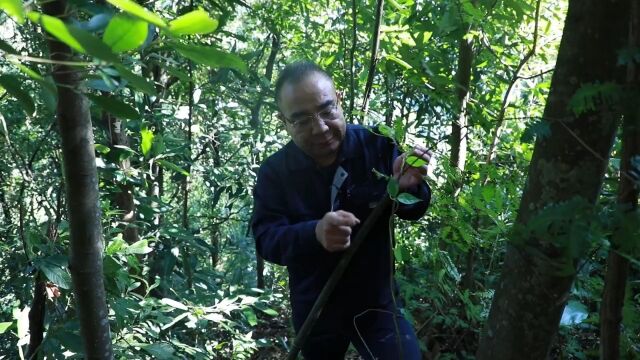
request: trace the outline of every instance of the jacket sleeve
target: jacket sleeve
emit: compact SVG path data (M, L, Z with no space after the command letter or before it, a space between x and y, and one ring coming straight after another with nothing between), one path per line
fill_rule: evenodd
M252 230L255 238L257 253L267 261L286 266L299 262L304 261L307 256L312 256L326 251L317 240L315 234L315 228L318 220L305 221L294 223L289 215L292 209L288 209L284 192L284 183L278 179L277 172L266 162L260 168L254 192L254 207L252 219Z

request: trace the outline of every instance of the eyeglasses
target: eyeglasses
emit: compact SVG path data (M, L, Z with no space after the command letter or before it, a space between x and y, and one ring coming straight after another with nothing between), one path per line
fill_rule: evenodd
M334 102L331 106L319 112L307 115L302 115L294 117L290 119L283 116L284 120L289 124L296 130L301 130L308 129L316 118L324 122L325 123L337 120L340 114L338 107L338 102Z

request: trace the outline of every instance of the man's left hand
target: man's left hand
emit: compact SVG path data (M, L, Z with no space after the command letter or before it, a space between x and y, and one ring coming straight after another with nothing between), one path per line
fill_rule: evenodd
M411 153L405 153L395 159L393 166L393 172L394 178L399 179L399 184L400 190L405 190L418 185L423 181L423 177L427 174L429 163L432 153L422 146L416 146ZM406 163L406 159L410 154L424 160L426 164L419 167L414 167ZM403 173L403 167L405 168ZM401 172L402 176L400 176Z

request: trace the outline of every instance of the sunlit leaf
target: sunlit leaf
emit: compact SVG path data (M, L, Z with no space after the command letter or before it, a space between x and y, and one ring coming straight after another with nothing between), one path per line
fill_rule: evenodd
M391 55L385 55L386 59L394 62L401 66L405 69L412 69L412 66L403 60L395 56Z
M153 250L152 248L148 246L148 240L144 239L136 242L126 247L124 251L125 254L146 254L152 251Z
M216 19L212 19L207 12L201 9L198 9L190 12L179 17L169 23L169 29L171 33L178 35L205 34L215 31L218 26L218 22Z
M123 52L135 49L142 45L147 37L148 27L146 22L136 18L123 14L118 14L111 19L104 33L103 38L104 42L115 52Z
M21 0L0 0L0 9L6 12L10 16L14 19L20 24L23 24L25 20L25 16L24 11Z
M0 325L0 334L2 334L8 330L13 324L13 322L1 322Z
M152 12L131 0L107 0L107 2L124 11L130 14L148 22L162 28L166 27L166 24L162 18L158 15Z
M0 86L5 89L7 93L13 97L18 100L24 110L28 115L32 115L35 111L35 106L33 101L29 93L21 88L20 86L25 83L17 77L12 75L5 74L0 76Z
M143 128L140 132L141 136L141 149L144 156L146 157L149 153L152 147L154 138L154 134L151 130L147 128Z
M184 310L184 311L188 310L188 307L185 305L175 300L168 298L165 298L161 299L161 303L162 303L176 309Z
M216 68L231 68L244 73L247 69L246 65L242 59L236 55L219 50L209 46L205 46L172 42L171 46L178 51L181 55L201 64L210 66Z
M406 160L406 164L413 167L419 167L423 166L427 164L427 162L423 159L414 155L409 155Z
M30 11L27 16L33 22L41 25L46 31L59 40L78 52L88 54L103 60L117 63L118 59L104 42L92 34L79 28L65 24L61 19L36 12Z
M100 96L91 94L87 94L87 96L92 102L100 107L104 110L120 118L135 119L139 118L140 116L136 109L129 105L113 97L107 96Z

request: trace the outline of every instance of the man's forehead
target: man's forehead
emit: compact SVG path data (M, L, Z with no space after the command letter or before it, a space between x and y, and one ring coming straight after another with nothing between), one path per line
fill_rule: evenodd
M335 97L335 89L332 80L325 75L320 73L311 73L296 82L288 82L283 85L280 97L282 103L287 103L292 101L297 102L301 100L305 101L309 101L315 98Z
M311 74L297 82L285 83L280 94L280 107L283 112L312 111L324 104L329 100L336 100L336 93L332 80L321 74Z

